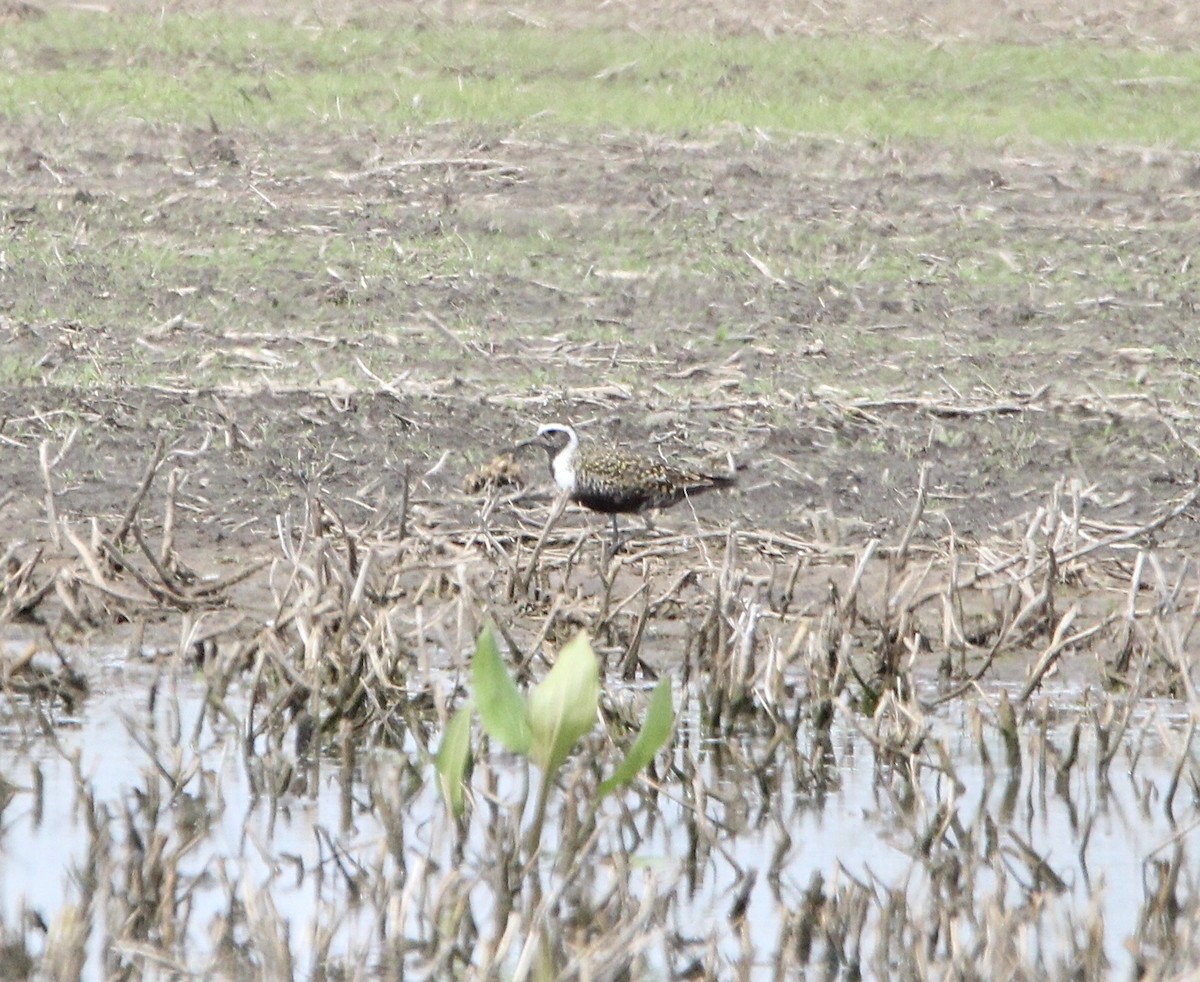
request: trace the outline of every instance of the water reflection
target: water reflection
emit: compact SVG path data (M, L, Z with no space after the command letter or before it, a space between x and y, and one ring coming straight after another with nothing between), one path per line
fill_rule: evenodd
M671 974L713 964L758 977L793 971L819 946L843 947L838 964L872 965L871 948L905 943L926 949L886 954L894 964L946 964L959 949L1010 944L1029 965L1065 965L1087 946L1122 975L1136 970L1130 944L1153 912L1195 910L1200 874L1195 856L1194 774L1183 706L1147 703L1108 768L1102 766L1106 733L1088 708L1059 711L1064 695L1047 695L1021 724L1019 766L1010 767L993 709L984 701L958 701L906 732L839 711L828 728L798 727L788 742L774 727L713 741L695 711L683 715L673 758L654 786L604 804L593 835L601 859L584 879L601 918L604 898L628 878L648 899L639 965ZM416 738L393 750L362 748L354 759L296 758L250 741L245 705L218 714L198 677L147 671L146 678L122 675L93 695L77 718L46 723L35 709L12 702L0 745L0 773L13 788L3 815L0 914L8 939L20 938L35 962L66 934L87 939L80 977L100 978L135 960L149 977L250 960L290 976L338 963L357 978L435 963L449 899L457 897L456 939L501 936L506 913L519 920L524 907L493 887L502 829L524 785L515 760L499 754L477 768L473 819L461 837L447 817ZM546 846L551 858L570 822L584 821L589 802L564 792ZM525 950L513 942L505 961L519 974ZM1167 799L1180 770L1185 786ZM1168 887L1171 904L1151 904Z

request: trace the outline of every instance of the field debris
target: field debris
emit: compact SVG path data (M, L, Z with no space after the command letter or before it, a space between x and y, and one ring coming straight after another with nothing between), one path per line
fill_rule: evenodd
M776 36L844 45L867 24L883 48L916 51L922 73L962 43L1004 40L1002 55L1088 54L1094 64L1195 49L1198 20L1181 7L1034 1L982 17L945 7L916 18L857 0L829 11L744 6L619 5L472 4L470 28L426 4L210 12L187 0L179 10L41 9L0 2L13 117L0 141L0 794L6 875L0 891L0 978L385 978L1183 978L1200 964L1200 858L1196 851L1200 478L1194 317L1196 157L1181 133L1152 145L871 134L864 120L840 119L831 137L739 123L761 100L743 54L788 55ZM680 501L610 554L603 520L555 494L549 478L496 449L550 418L666 459L737 459L739 492ZM579 73L588 95L622 93L639 112L665 91L656 126L564 125L564 103L536 94L553 70L495 71L489 61L573 36L610 43L738 37L711 80L609 54ZM1076 100L1093 123L1107 89L1128 101L1188 89L1160 73L1094 83L1090 67L1059 90L1034 77L1038 101ZM531 102L485 124L455 107L500 83ZM685 90L721 116L713 128L671 115ZM441 51L442 30L479 33L479 50ZM800 63L767 82L812 85L821 73ZM226 47L252 33L253 58Z
M107 930L107 974L181 963L233 975L267 963L289 972L312 956L265 887L190 873L186 855L213 834L226 801L203 776L215 756L235 755L259 812L284 813L332 780L341 797L342 823L319 830L323 863L338 873L320 900L367 932L326 934L319 953L324 964L483 978L545 964L570 977L580 964L607 978L654 971L722 977L765 962L786 974L819 964L849 973L928 976L1047 962L1102 974L1112 968L1102 896L1085 903L1073 882L1087 867L1086 834L1079 868L1052 857L1027 827L1051 806L1115 794L1113 760L1141 775L1145 806L1169 817L1200 777L1192 736L1143 714L1146 696L1168 694L1194 705L1194 679L1181 645L1195 617L1196 570L1167 570L1160 547L1200 494L1190 489L1138 527L1095 522L1082 487L1059 481L1022 521L976 545L926 534L932 472L922 471L907 520L894 535L831 549L780 533L686 525L606 561L587 514L552 514L544 498L507 509L439 503L414 477L403 538L386 497L366 522L351 523L352 500L327 500L311 485L304 508L275 522L275 558L252 559L220 578L202 576L185 548L202 516L182 504L207 455L178 455L160 440L115 519L66 510L58 492L71 451L42 450L45 516L54 516L59 543L8 546L5 621L39 626L4 675L7 726L38 740L37 713L51 722L87 709L87 676L78 669L79 637L121 638L152 678L158 708L126 723L149 767L119 807L101 806L84 771L73 777L77 805L92 816L68 903L44 937L24 918L4 924L13 963L83 974L77 939ZM604 688L601 721L542 786L533 827L505 756L472 754L458 819L446 815L431 760L454 712L464 704L469 649L488 609L518 679L545 678L547 654L584 626L594 635ZM787 831L797 802L819 811L864 760L910 866L903 879L841 871L797 879L791 871L803 852ZM1152 866L1126 951L1161 978L1198 957L1196 870L1180 840ZM682 722L644 776L617 794L621 806L599 808L601 743L629 743L638 685L670 677ZM1096 703L1064 730L1054 700L1037 696L1057 670L1084 680ZM698 932L675 929L718 884L727 915ZM773 829L769 864L745 866L741 843ZM678 859L646 880L638 873L640 842ZM212 618L231 604L269 599L263 620ZM347 831L368 825L386 847L363 851ZM1161 741L1172 766L1155 768L1136 747ZM198 716L184 705L181 675L196 672ZM10 792L15 805L38 791L36 767ZM686 832L689 849L679 855L660 838L668 826ZM731 794L753 801L751 826L733 819ZM316 870L300 867L289 891L317 889ZM772 936L745 929L748 908L774 925ZM1047 940L1033 953L1012 940L1032 930ZM61 669L29 675L51 650ZM1000 807L966 807L966 788ZM531 846L544 821L553 849ZM217 921L195 921L200 908L225 911ZM1097 592L1125 599L1117 605L1088 602ZM121 891L100 888L120 874ZM524 593L510 584L530 572Z
M504 490L521 490L526 486L527 480L524 470L512 453L505 452L497 455L485 464L467 474L463 482L463 492L468 495L478 495L484 492L494 493Z

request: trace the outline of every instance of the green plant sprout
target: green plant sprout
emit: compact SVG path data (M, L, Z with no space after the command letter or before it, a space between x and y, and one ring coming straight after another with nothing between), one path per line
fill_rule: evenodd
M434 761L443 797L457 819L465 810L464 784L471 757L471 721L476 709L485 733L510 751L530 759L541 771L541 782L528 844L531 854L539 844L550 790L559 770L581 738L595 727L600 695L600 665L586 632L581 632L562 649L553 667L527 697L523 696L502 662L492 626L488 623L478 637L472 665L472 698L459 708L448 725ZM656 686L637 738L613 773L598 786L598 801L632 781L650 762L672 734L675 718L669 678L662 678Z

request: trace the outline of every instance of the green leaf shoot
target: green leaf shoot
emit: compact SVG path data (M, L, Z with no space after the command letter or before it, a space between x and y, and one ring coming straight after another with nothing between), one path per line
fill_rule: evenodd
M613 791L631 781L651 762L658 751L668 740L673 730L675 719L670 678L665 676L659 680L652 694L644 721L637 737L624 759L611 776L601 783L598 790L600 798L604 798Z
M467 700L457 711L448 724L435 759L435 765L441 791L446 803L456 818L461 817L464 809L464 790L465 774L470 758L470 738L473 707L471 700Z
M530 712L525 700L502 662L496 642L493 628L490 623L485 626L478 639L472 665L472 687L482 724L486 733L509 750L521 754L528 754L533 740L530 722Z
M595 725L600 693L598 661L586 632L581 632L562 649L554 665L529 698L529 716L533 733L531 756L547 777L555 773L568 756L578 740Z

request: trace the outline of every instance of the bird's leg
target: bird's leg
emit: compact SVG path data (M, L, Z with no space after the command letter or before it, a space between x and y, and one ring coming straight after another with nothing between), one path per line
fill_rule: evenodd
M617 516L614 512L612 515L612 539L605 553L605 567L613 559L627 541L633 537L632 535L621 536Z

